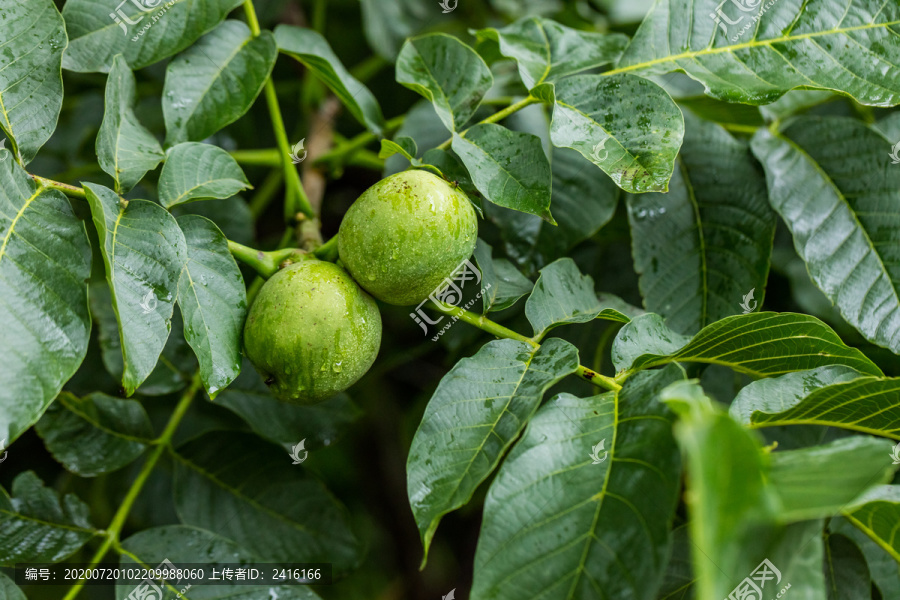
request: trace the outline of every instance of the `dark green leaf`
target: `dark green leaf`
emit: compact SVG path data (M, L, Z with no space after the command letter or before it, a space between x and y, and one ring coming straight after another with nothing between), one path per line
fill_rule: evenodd
M824 568L828 594L828 600L871 600L871 580L865 558L861 551L851 539L839 534L832 534L827 537Z
M244 115L258 96L274 66L278 50L272 32L265 31L254 37L243 22L231 20L224 22L168 64L163 94L163 111L166 127L166 144L173 145L181 142L203 140Z
M572 258L562 258L552 263L543 269L525 306L525 313L534 330L534 337L539 340L551 329L560 325L572 323L583 323L593 320L603 309L594 290L594 283L592 278L581 273Z
M817 285L840 310L843 317L873 343L900 353L900 276L895 266L900 260L900 247L895 243L900 236L900 214L896 209L896 191L900 186L900 170L890 165L890 143L881 135L861 122L847 118L800 117L778 131L762 130L753 138L753 150L766 169L771 203L793 234L795 247Z
M158 186L160 204L167 208L185 203L199 200L228 198L243 190L252 188L239 165L225 150L213 145L195 142L189 142L176 145L167 151Z
M91 394L83 398L64 392L57 399L36 426L37 432L43 439L48 450L67 470L83 477L90 477L114 471L132 462L144 451L153 435L153 430L143 406L138 401L115 398L101 393Z
M343 508L319 482L304 475L304 468L292 465L291 455L251 434L230 432L212 432L195 439L176 449L175 502L181 522L214 531L235 541L258 557L275 562L332 562L337 573L353 568L359 559L359 543L350 528Z
M335 54L326 40L318 33L312 30L286 25L279 25L273 30L278 49L300 61L328 86L354 117L371 132L381 136L384 124L384 120L380 106L371 91L349 73Z
M506 259L492 259L492 247L479 238L474 254L482 275L482 287L483 313L502 310L510 307L521 297L531 292L533 288L533 283L525 277Z
M432 34L406 40L397 59L395 80L431 101L442 122L449 131L458 131L469 119L494 81L491 73L484 61L474 50L457 39L445 34Z
M127 571L135 567L169 569L174 568L163 562L167 560L176 568L188 568L182 565L198 563L201 556L208 575L214 568L218 578L222 578L224 564L231 566L239 563L246 567L250 567L259 562L259 558L233 541L211 531L180 525L169 525L141 531L125 540L121 545L127 552L121 555L120 566ZM319 600L318 596L305 585L275 586L261 586L244 583L226 583L194 585L183 596L199 600L269 600L273 598L280 600ZM116 584L116 600L133 600L136 586L142 582L139 578ZM165 595L157 599L155 595L147 596L147 600L179 600L178 592L184 589L184 585L173 585L176 581L168 580L170 586L163 590Z
M68 43L63 19L52 0L16 0L3 6L3 54L0 72L0 130L10 138L12 150L23 164L30 162L55 130L62 103L63 91L61 71L62 55Z
M193 214L205 217L214 222L228 239L243 244L251 244L255 236L254 218L246 201L240 196L233 196L229 198L202 202L194 202L173 207L170 212L177 217L189 214Z
M548 19L537 17L526 17L501 29L487 28L477 32L478 37L496 40L503 55L517 61L521 79L528 90L544 82L554 82L568 75L609 64L617 59L627 44L628 38L622 34L606 34L575 30Z
M647 313L624 321L627 325L621 329L612 346L612 361L617 371L628 368L640 357L650 354L659 355L666 355L675 353L690 341L689 337L678 334L667 327L661 317L654 313Z
M609 175L618 186L627 192L638 193L655 191L666 192L673 172L675 159L682 141L684 126L682 114L669 95L660 87L651 81L630 75L605 76L597 75L578 75L557 83L552 94L553 114L551 125L551 141L555 146L573 148Z
M575 371L578 365L578 353L574 346L560 339L552 339L536 349L524 343L511 340L492 341L482 347L475 356L460 360L442 380L430 401L412 443L407 463L408 491L411 507L425 547L425 557L438 524L443 515L466 504L479 484L487 478L536 410L546 390L566 375Z
M823 445L789 451L773 452L768 477L769 482L779 499L778 519L782 521L797 521L830 516L838 512L872 486L887 482L896 469L889 462L891 443L886 440L865 436L851 436Z
M882 485L874 488L861 497L857 499L853 506L848 507L843 510L844 516L855 526L866 534L874 541L898 563L900 563L900 539L897 535L897 524L900 520L900 485Z
M768 377L830 365L845 365L867 375L882 375L880 369L858 350L846 346L833 330L816 318L801 314L764 312L728 317L704 328L679 350L671 351L667 355L645 354L631 361L619 361L616 368L644 369L675 361L719 364L756 377ZM613 349L614 353L622 340L636 334L633 328L638 318L620 331Z
M0 372L0 438L10 443L37 421L64 384L77 370L87 352L91 323L88 309L86 280L90 273L91 252L84 224L76 218L68 201L60 192L41 188L11 159L6 151L0 151L0 299L0 329L3 333L4 364Z
M346 394L339 394L324 402L312 405L300 405L281 402L274 398L252 365L245 359L241 373L229 387L222 391L216 399L216 404L223 406L243 418L256 433L276 443L294 445L301 439L306 439L306 449L314 449L318 446L329 446L343 434L351 424L359 418L362 413Z
M142 5L135 2L120 2L117 6L92 0L67 0L63 12L70 43L64 56L63 65L68 70L87 72L108 72L115 56L121 53L131 69L139 69L173 55L188 47L204 34L218 25L230 11L242 4L241 0L168 0L146 0Z
M667 194L651 193L628 197L628 214L631 227L635 270L640 276L640 289L646 308L664 317L667 326L679 333L692 334L721 318L750 311L760 305L767 279L777 217L768 203L764 176L744 143L736 140L719 126L687 115L684 141Z
M472 597L502 600L575 598L584 599L619 598L654 598L669 552L669 530L678 499L680 480L680 460L670 428L671 412L658 402L658 393L665 385L684 376L674 365L662 372L644 373L627 382L622 390L582 399L564 393L541 408L529 424L521 440L514 447L488 491L475 563Z
M550 167L539 138L531 134L511 131L502 126L488 123L476 125L465 132L465 137L453 133L452 148L468 170L475 187L489 201L500 206L535 215L555 225L550 209L552 179Z
M124 194L131 190L144 176L148 171L155 169L165 156L157 140L139 121L133 110L135 98L135 78L121 54L117 55L108 76L105 93L105 108L103 120L96 141L96 151L100 167L115 180L117 193Z
M98 532L94 530L88 520L89 509L87 505L71 493L61 498L54 490L46 487L31 470L17 476L12 483L12 498L0 487L0 566L12 566L16 563L39 562L57 562L73 554Z
M362 20L365 34L369 44L378 55L393 62L405 40L421 31L426 25L434 20L436 7L424 3L419 0L361 0Z
M900 39L897 28L900 21L900 5L874 0L858 0L849 5L839 0L756 2L714 4L695 0L660 0L645 19L613 73L626 72L661 73L680 69L703 84L711 96L727 101L766 105L797 86L840 91L865 104L889 107L900 102L900 86L894 70L900 61Z
M24 594L15 584L12 579L1 573L0 574L0 596L5 600L28 600Z
M184 237L174 218L157 204L142 200L126 201L107 188L85 182L84 187L98 233L113 305L117 318L124 362L123 385L127 395L131 395L152 371L169 336L179 277L186 261L186 250Z
M554 226L532 215L498 207L488 206L489 218L498 225L505 244L506 253L518 264L535 271L563 256L574 246L596 234L612 218L617 206L619 191L617 187L607 175L575 151L567 148L552 148L551 157L553 215L559 226Z
M214 223L201 216L188 215L176 219L184 234L187 250L187 260L178 284L178 302L183 314L185 338L199 360L201 380L210 398L214 399L219 391L228 386L241 371L241 333L247 310L246 290L242 275L228 248L228 241Z
M853 540L863 553L866 559L868 569L873 581L880 591L883 598L895 598L900 594L900 561L896 559L874 540L861 530L856 527L845 517L836 517L829 520L829 528L831 532L840 534ZM876 493L880 488L874 488L871 493Z

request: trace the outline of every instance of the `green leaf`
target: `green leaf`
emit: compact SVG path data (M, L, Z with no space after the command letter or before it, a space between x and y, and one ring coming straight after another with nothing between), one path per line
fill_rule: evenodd
M418 0L361 0L362 23L368 43L377 54L390 62L394 62L402 44L410 37L417 34L435 20L434 7L425 4Z
M550 133L552 142L555 146L575 149L610 176L619 187L630 193L665 192L673 172L675 159L682 141L684 126L682 114L669 95L658 85L646 79L627 74L606 77L599 75L577 75L555 84L544 84L545 90L554 89L541 95L552 95L553 114Z
M69 70L85 72L108 72L116 55L122 54L131 69L139 69L173 55L190 46L199 38L222 22L229 12L242 4L241 0L168 0L147 0L142 6L135 2L122 2L115 6L90 0L68 0L62 11L70 41L63 60L63 67ZM163 15L154 20L163 11Z
M857 349L846 346L833 330L816 318L801 314L764 312L725 318L704 328L679 350L664 355L648 354L638 357L630 364L623 362L617 363L617 368L644 369L676 361L719 364L756 377L767 377L829 365L845 365L867 375L882 375L879 368ZM613 350L614 354L620 339L630 336L636 319L620 331Z
M87 351L91 325L85 280L90 276L91 252L84 225L75 215L67 199L58 191L41 188L4 152L0 153L0 180L0 299L0 328L3 332L4 365L0 372L0 438L10 443L37 421L67 380L76 372Z
M197 202L179 205L169 210L176 217L193 214L205 217L214 222L228 239L245 245L252 244L255 237L255 228L253 215L246 201L240 196L232 196L225 199L218 199L213 201Z
M129 397L153 370L169 336L179 277L187 258L184 237L174 218L157 204L142 200L126 201L107 188L85 182L84 187L100 242L107 280L110 286L113 308L116 313L124 363L123 386Z
M24 165L30 162L55 130L63 99L61 67L63 53L68 43L63 19L52 0L21 0L4 4L3 13L3 67L0 71L0 129L11 141L12 151Z
M900 591L900 560L896 560L877 543L865 533L856 527L846 517L838 517L830 519L829 528L831 532L840 534L853 540L863 553L866 559L868 570L874 583L880 591L883 598L895 598ZM876 486L869 494L876 494L880 488Z
M539 138L529 133L513 132L500 125L487 123L476 125L466 131L464 136L453 133L452 148L466 167L476 188L489 201L500 206L539 216L550 223L556 224L549 210L552 180L550 167Z
M222 391L216 399L216 403L236 413L260 436L277 443L294 445L301 439L306 439L306 449L314 450L318 446L328 446L338 439L363 413L346 394L338 394L324 402L311 405L290 404L276 400L251 364L245 359L241 373L230 386Z
M635 270L640 276L641 295L647 309L664 317L667 326L679 333L691 334L722 318L748 311L740 302L756 290L756 302L747 305L755 308L761 304L768 274L776 221L775 214L768 203L765 179L746 144L738 141L718 125L687 115L684 141L667 194L651 193L628 197L628 215L631 228Z
M678 334L667 327L661 317L653 313L649 313L624 320L627 326L623 328L617 336L612 346L612 361L617 371L628 368L638 358L647 354L665 355L675 353L690 341L689 337Z
M693 0L659 0L644 20L614 72L660 73L681 70L704 85L707 94L725 101L767 105L795 87L840 91L863 104L889 106L900 103L900 86L894 70L900 61L900 40L897 35L897 25L900 20L900 6L878 0L857 0L850 5L839 0L819 0L810 3L797 0L781 0L773 5L767 2L715 4Z
M552 263L543 269L525 306L525 313L534 330L534 338L540 340L551 328L570 323L583 323L593 320L603 309L594 290L594 283L592 278L581 273L572 258L562 258Z
M781 405L756 403L749 399L742 402L742 407L749 419L749 424L754 427L762 427L805 424L838 427L900 440L900 379L872 377L862 377L858 374L851 381L844 377L829 385L815 389L806 395L789 397Z
M528 90L544 82L553 82L572 74L610 64L619 58L629 39L623 34L606 34L572 29L549 19L538 17L526 17L501 29L489 28L478 31L477 36L481 39L492 39L499 43L500 52L505 56L516 60L520 77Z
M64 391L36 425L37 433L42 437L49 452L69 471L83 477L92 477L117 470L135 460L146 448L153 435L153 430L143 406L138 401L115 398L99 392L80 398Z
M418 150L415 142L412 138L405 136L398 136L393 140L381 139L381 147L377 157L382 158L388 158L396 154L400 155L407 159L410 163L415 163Z
M872 486L889 481L895 469L887 459L891 456L891 444L887 440L863 436L850 436L827 444L796 450L773 452L768 476L769 482L779 499L778 519L782 521L797 521L831 516L853 501Z
M553 261L564 256L576 245L590 238L612 219L616 209L619 193L618 188L604 172L596 168L576 151L565 148L551 148L552 198L553 216L559 226L554 227L533 215L492 206L488 207L489 218L498 226L505 245L506 254L515 262L531 271L536 271Z
M4 600L28 600L24 594L15 584L12 579L11 579L4 574L0 573L0 597L4 598Z
M760 130L752 141L753 150L766 170L771 204L782 217L793 235L795 249L806 264L813 281L840 310L842 316L867 339L896 353L900 352L900 272L895 268L900 259L900 247L895 243L900 235L900 218L893 195L900 186L900 170L890 166L890 143L881 135L861 122L847 118L802 117L792 120L780 131Z
M183 523L211 530L238 543L258 557L275 562L331 562L338 573L353 568L360 558L360 545L350 528L343 508L319 482L303 475L304 469L293 465L290 454L247 433L214 432L203 435L175 449L175 499L177 512Z
M808 395L833 384L852 380L863 376L858 371L842 365L831 365L810 370L791 373L777 377L753 381L738 392L731 404L729 414L739 423L749 426L760 417L755 413L779 413L795 406Z
M504 259L492 259L492 246L482 240L478 239L474 255L482 276L482 290L483 314L493 311L503 310L515 304L518 299L532 291L533 283L525 277L508 261Z
M10 567L17 563L40 562L57 562L73 554L97 533L88 521L89 507L72 493L62 497L53 490L44 486L40 479L31 470L18 475L12 482L12 498L0 487L0 565Z
M828 600L871 600L871 580L865 557L861 551L851 539L839 534L831 534L827 536L826 559L824 570L827 584Z
M158 186L160 204L167 208L186 203L200 200L229 198L243 190L252 188L239 165L225 150L213 145L195 142L187 142L176 145L167 151Z
M428 404L412 443L407 463L408 493L412 509L425 549L424 564L431 541L442 516L466 504L476 489L494 470L505 452L537 409L546 389L578 368L578 353L574 346L560 339L552 339L536 349L525 343L511 340L497 340L484 345L474 356L460 360L442 380Z
M900 520L900 485L881 485L873 488L855 501L853 506L848 507L843 510L844 516L856 527L867 535L896 561L900 564L900 540L897 536L896 531L897 524Z
M406 40L401 49L396 64L396 81L431 101L442 122L449 131L457 131L468 121L494 82L490 70L483 60L474 50L457 39L445 34L430 34Z
M298 60L327 85L353 116L370 131L379 136L383 134L384 120L380 106L369 89L350 74L333 51L325 38L315 31L287 25L278 25L273 32L278 49Z
M154 169L165 157L157 140L139 121L133 110L135 98L135 78L121 54L114 58L107 82L105 93L105 108L103 120L96 139L96 151L100 167L116 181L116 191L120 194L124 194L131 190L144 176L147 172Z
M659 373L645 373L628 381L622 390L582 399L564 393L541 407L499 471L488 492L475 563L472 597L502 600L576 598L654 598L668 558L671 522L677 505L680 482L680 460L671 431L671 412L658 402L658 392L669 383L684 376L675 366Z
M244 547L214 532L182 525L168 525L139 531L121 543L126 552L121 554L120 565L125 571L133 570L136 565L144 569L173 568L163 563L167 559L176 569L185 565L197 563L200 556L204 558L203 563L209 575L214 568L218 577L222 578L223 567L239 564L245 567L252 567L261 561ZM307 585L273 586L248 584L244 582L232 583L223 579L223 583L195 585L183 596L207 600L261 600L275 598L282 600L318 600L319 596L312 592ZM130 600L135 597L135 587L142 582L138 579L121 578L116 586L116 600ZM173 586L177 581L168 581L170 587L164 590L165 596L158 600L175 600L182 597L176 594L183 589L183 585ZM151 594L147 600L157 600L155 594Z
M274 66L278 50L271 32L265 31L254 37L243 22L230 20L223 23L169 63L167 67L163 96L163 111L166 127L166 143L171 146L181 142L203 140L244 115L258 96Z
M210 398L214 399L219 391L228 386L241 371L241 333L247 311L246 289L242 275L228 248L228 241L215 224L202 216L188 215L176 219L186 239L187 261L178 283L178 303L183 313L185 338L199 360L201 380Z

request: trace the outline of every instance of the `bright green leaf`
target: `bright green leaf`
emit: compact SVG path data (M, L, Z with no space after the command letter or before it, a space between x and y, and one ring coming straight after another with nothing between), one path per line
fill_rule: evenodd
M41 188L12 160L6 150L0 153L0 178L0 322L3 333L4 366L0 371L0 439L10 443L37 421L67 380L75 373L87 353L91 324L88 308L86 279L90 276L91 251L84 225L77 219L68 201L60 192Z
M900 485L882 485L872 489L855 501L853 505L844 509L843 514L852 524L867 535L896 561L900 564L900 540L897 536L897 524L900 520Z
M2 67L0 71L0 130L10 138L12 150L23 164L30 162L55 130L63 99L63 91L61 71L62 55L68 43L64 21L52 0L18 0L4 4L2 26Z
M534 339L540 339L551 329L557 326L572 323L583 323L593 320L603 309L594 290L594 283L592 278L581 273L572 258L562 258L543 268L525 307L525 313L534 330Z
M247 25L239 21L227 20L169 63L163 91L163 111L166 127L166 144L173 145L181 142L203 140L244 115L258 96L274 66L277 55L275 40L271 32L265 31L254 37Z
M371 91L350 74L335 54L324 37L315 31L287 25L278 25L273 32L279 50L297 59L327 85L355 118L371 132L381 136L384 124L384 120L380 106Z
M381 139L381 147L378 156L380 158L388 158L396 154L400 155L407 159L410 163L415 163L418 150L415 142L412 138L404 136L398 136L393 140Z
M116 313L124 363L123 384L127 395L131 395L153 370L169 336L179 277L186 261L186 250L184 237L174 218L157 204L142 200L124 201L108 188L85 182L84 187L100 242L107 280L110 286L113 308Z
M476 489L497 466L502 456L537 409L545 390L578 367L578 353L574 346L560 339L551 339L536 349L524 343L511 340L492 341L482 347L474 356L460 360L442 380L429 403L412 443L407 463L408 493L412 509L425 549L425 558L441 517L467 503Z
M753 150L766 169L771 203L793 233L795 249L806 264L813 281L840 310L843 317L873 343L900 353L900 272L896 269L900 259L900 214L897 210L896 190L900 187L900 170L892 167L889 154L890 143L881 135L861 122L847 118L804 117L792 120L780 131L761 130L753 139Z
M252 188L239 165L226 151L216 146L195 142L187 142L175 146L167 151L158 186L160 202L166 208L199 200L228 198L243 190Z
M468 121L493 83L493 76L482 58L471 48L455 38L445 34L430 34L405 41L397 59L396 70L396 81L411 89L431 101L440 119L449 131L457 131Z
M228 241L215 224L202 216L188 215L177 219L186 240L187 260L178 284L178 303L183 313L185 338L198 358L203 385L212 400L220 390L229 385L241 370L241 334L247 310L246 288L240 271L228 248Z
M124 194L131 190L143 177L149 171L155 169L165 156L157 140L139 121L133 109L135 98L135 78L121 54L117 55L108 76L105 93L105 108L103 120L96 141L96 151L100 167L116 181L116 191L120 194Z
M37 433L42 437L47 448L54 457L69 471L83 477L91 477L114 471L134 461L146 448L153 435L153 430L143 406L137 401L116 398L97 392L83 398L64 392L57 399L36 426Z

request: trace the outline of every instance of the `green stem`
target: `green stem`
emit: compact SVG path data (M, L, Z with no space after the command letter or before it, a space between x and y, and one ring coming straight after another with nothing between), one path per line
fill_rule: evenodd
M539 348L540 344L533 340L503 326L485 317L459 307L430 299L429 305L442 313L468 323L499 338L511 339L528 344L535 349ZM601 375L579 364L575 374L589 382L601 387L611 390L621 389L620 385L612 378Z
M287 136L274 85L270 76L266 81L264 88L266 100L284 171L287 190L285 201L285 217L288 222L292 222L298 210L312 219L315 214L303 187L298 173L290 157L291 149ZM252 0L245 0L243 5L251 32L254 37L259 35L261 31Z
M246 165L276 167L282 166L283 162L278 149L274 148L266 149L236 150L229 153L237 162Z
M69 196L85 199L86 197L85 192L83 188L58 182L35 175L30 175L41 187L58 190Z
M139 494L162 454L169 445L176 430L201 386L201 379L198 371L194 376L189 386L184 392L161 435L153 443L154 447L136 478L131 485L105 533L106 537L90 561L88 569L98 565L110 548L118 546L118 539L130 511ZM69 589L63 600L74 600L85 583L85 579L81 579Z
M338 236L336 235L314 250L314 255L318 258L325 261L334 262L338 257Z
M262 278L269 278L277 272L285 261L291 261L309 256L304 252L296 248L286 248L267 252L251 248L228 239L228 249L236 259L253 268Z
M320 165L321 164L336 162L362 148L378 139L374 133L367 131L361 133L347 141L343 142L317 158L314 164ZM398 129L404 123L405 114L386 121L384 128L384 134L389 135Z
M283 179L283 172L279 169L273 169L257 189L255 194L251 200L249 206L254 221L257 221L267 208L276 193L281 187Z
M478 124L496 123L502 120L524 108L531 105L542 101L531 96L529 96L518 102L514 103L482 120ZM438 146L437 149L445 150L451 146L452 137ZM460 135L463 136L470 128L461 132Z

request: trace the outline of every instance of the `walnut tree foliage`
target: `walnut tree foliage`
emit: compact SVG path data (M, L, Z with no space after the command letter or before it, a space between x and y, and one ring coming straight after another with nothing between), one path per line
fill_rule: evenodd
M895 0L545 0L441 3L409 0L176 0L170 1L0 0L0 379L0 598L127 598L130 586L15 586L9 568L18 563L301 562L332 563L335 583L328 586L195 586L184 597L342 599L458 597L476 600L737 600L765 559L779 571L762 593L796 600L900 598L900 144L900 4ZM241 335L247 312L265 278L303 255L337 261L335 233L350 203L379 178L406 169L427 169L462 189L479 209L479 240L473 257L482 282L465 287L467 311L445 304L426 304L423 331L406 309L381 305L384 333L379 359L360 383L318 405L300 406L277 401L243 355ZM292 465L290 450L303 439L310 456Z

